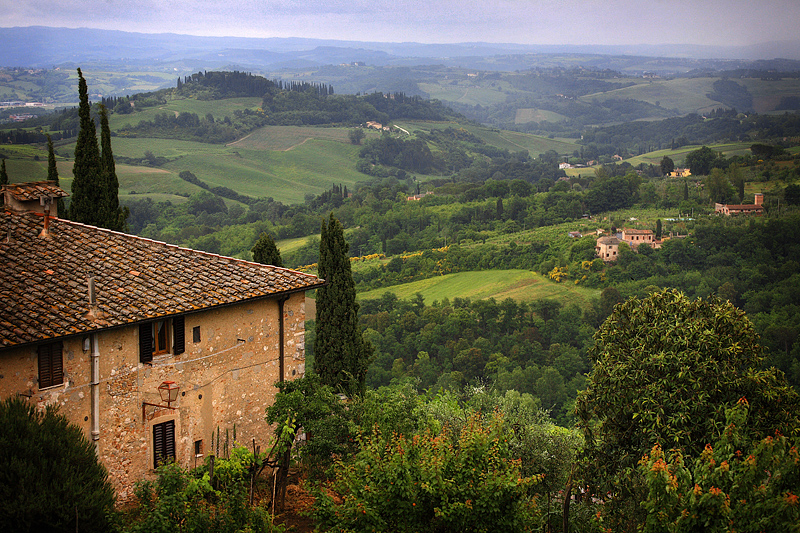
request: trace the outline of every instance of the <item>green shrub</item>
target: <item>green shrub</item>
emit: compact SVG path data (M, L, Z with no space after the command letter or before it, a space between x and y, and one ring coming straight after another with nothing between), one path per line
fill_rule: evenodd
M749 407L743 398L734 408L728 411L728 426L713 446L708 444L698 458L691 459L676 451L669 456L657 445L639 462L639 472L646 479L649 495L643 505L648 514L643 531L647 533L666 532L676 533L697 531L718 532L800 531L800 458L797 441L778 435L753 442L744 435Z
M455 439L448 437L448 432L435 433L431 431L413 435L385 434L378 430L360 440L361 451L350 460L336 462L336 478L329 487L341 496L341 503L337 503L327 492L318 491L315 515L319 526L331 532L393 531L398 532L519 532L532 530L539 514L531 489L541 480L541 476L522 476L519 462L511 454L502 416L498 414L485 418L476 414L471 417Z
M0 530L20 532L57 531L108 531L115 495L106 470L97 460L95 448L79 427L72 424L52 406L40 411L26 400L18 397L10 397L0 403L0 505Z
M283 530L282 526L274 526L266 509L260 506L250 506L248 501L249 469L257 459L245 447L235 447L229 459L216 458L214 464L214 481L212 485L208 464L191 471L184 469L176 463L169 463L157 468L158 478L154 481L145 480L137 483L135 493L139 504L125 533L177 532L186 533L236 533L244 531L255 533L266 533Z

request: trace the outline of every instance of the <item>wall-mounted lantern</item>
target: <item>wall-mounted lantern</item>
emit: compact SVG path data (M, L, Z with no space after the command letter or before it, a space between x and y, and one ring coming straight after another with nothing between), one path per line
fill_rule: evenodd
M142 401L142 422L145 423L146 419L146 414L145 407L150 406L159 408L176 409L170 405L177 400L178 394L180 387L173 381L164 381L157 387L162 401L166 403L166 405L160 404L155 404Z
M177 400L178 394L180 387L173 381L163 381L158 387L158 388L162 401L168 403L167 407L171 407L171 403Z

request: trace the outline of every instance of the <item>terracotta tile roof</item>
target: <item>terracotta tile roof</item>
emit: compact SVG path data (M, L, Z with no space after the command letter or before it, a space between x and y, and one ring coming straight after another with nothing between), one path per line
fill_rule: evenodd
M623 233L630 235L650 235L654 233L650 230L642 229L623 229Z
M731 204L727 204L723 206L729 210L735 210L739 211L744 210L763 210L763 205L750 204L738 205Z
M621 242L617 237L611 236L605 236L597 239L597 244L612 245L617 245L621 243Z
M21 202L38 200L41 198L56 198L69 196L68 193L56 185L54 181L41 181L37 182L32 182L3 185L2 190L8 192L15 199Z
M188 312L322 286L324 281L315 276L291 270L211 254L59 219L50 219L50 238L42 238L43 216L34 214L13 214L5 210L0 217L0 348L35 342L139 322L157 317ZM91 316L88 298L88 279L91 275L95 277L97 307L99 311L96 317Z

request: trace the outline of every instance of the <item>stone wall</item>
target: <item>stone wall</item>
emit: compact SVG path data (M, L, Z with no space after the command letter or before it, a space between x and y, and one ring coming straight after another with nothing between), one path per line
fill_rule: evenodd
M108 469L121 501L132 499L135 481L153 475L153 425L170 420L175 420L176 460L184 466L200 465L209 453L222 452L226 440L232 448L234 427L237 442L251 447L253 439L265 450L272 435L271 429L264 419L266 407L273 402L279 375L279 302L275 299L264 299L185 315L186 350L183 354L155 356L152 363L139 363L138 325L96 333L100 357L100 433L97 442L99 457ZM38 390L37 346L10 349L0 353L0 397L24 393L40 406L54 404L91 439L92 416L91 399L91 345L86 336L64 339L64 384ZM284 303L284 375L286 380L302 376L305 370L304 343L305 309L303 293L295 293ZM142 403L162 404L157 387L164 381L173 381L181 388L173 409L145 406L143 415ZM199 328L200 340L194 343L194 328ZM195 455L196 443L202 455ZM217 430L222 442L217 442Z

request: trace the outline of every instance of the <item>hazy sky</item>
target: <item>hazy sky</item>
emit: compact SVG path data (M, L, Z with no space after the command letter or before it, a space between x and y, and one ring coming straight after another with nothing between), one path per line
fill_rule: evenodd
M800 39L800 0L295 0L0 0L0 27L31 26L85 27L154 33L164 32L210 36L272 37L308 37L363 41L440 43L477 41L530 44L684 44L745 45L772 41Z

